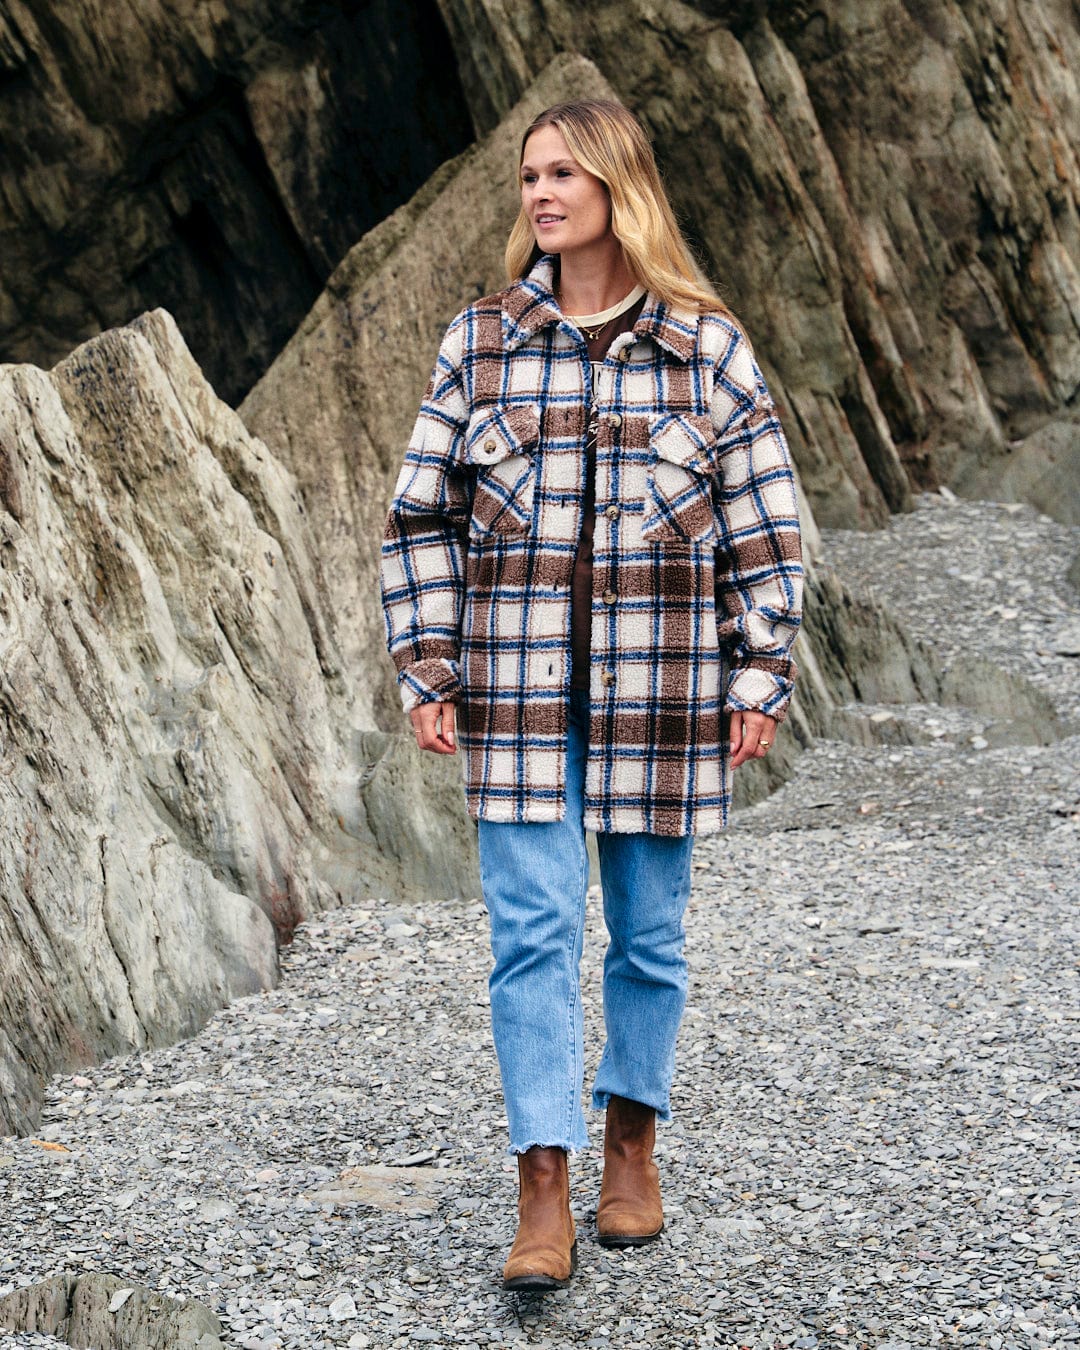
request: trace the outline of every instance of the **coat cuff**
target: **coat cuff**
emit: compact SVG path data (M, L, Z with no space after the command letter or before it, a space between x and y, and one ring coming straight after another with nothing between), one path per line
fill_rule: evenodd
M420 705L431 702L459 703L462 698L459 661L452 659L440 657L420 660L406 665L399 671L398 676L404 711L408 713Z
M766 659L761 666L748 664L735 670L729 683L725 703L725 711L756 711L766 714L781 723L785 718L793 691L796 668L792 660L779 661Z

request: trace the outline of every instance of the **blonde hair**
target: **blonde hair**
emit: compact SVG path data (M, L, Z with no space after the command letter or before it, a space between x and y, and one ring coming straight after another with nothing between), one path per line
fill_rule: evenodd
M666 304L720 312L736 323L735 317L702 277L689 247L679 227L662 182L650 142L639 120L621 104L612 100L586 99L561 103L544 110L533 120L522 137L519 159L521 164L529 137L544 125L557 127L574 159L603 183L611 201L611 226L635 279ZM505 251L506 272L510 282L524 277L544 252L536 242L529 218L523 206L512 228Z

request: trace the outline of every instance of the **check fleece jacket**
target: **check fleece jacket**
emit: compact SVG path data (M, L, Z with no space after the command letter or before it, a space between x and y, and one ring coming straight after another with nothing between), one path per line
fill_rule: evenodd
M569 692L571 580L581 524L589 418L597 422L589 748L586 772L584 825L592 830L680 835L714 832L727 824L731 785L725 709L757 709L783 719L796 673L790 653L801 615L802 565L793 472L780 422L747 340L728 318L666 306L650 293L634 329L615 338L603 363L594 405L586 342L560 311L552 293L553 257L543 254L525 278L466 307L447 327L386 518L380 582L389 650L397 666L405 711L427 701L456 701L469 813L489 821L553 821L564 817Z

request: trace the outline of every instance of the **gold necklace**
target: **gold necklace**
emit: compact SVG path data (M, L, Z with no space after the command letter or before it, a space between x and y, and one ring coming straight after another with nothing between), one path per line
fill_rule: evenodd
M595 317L602 321L590 328L582 322L580 316L563 314L568 319L591 341L595 341L602 330L615 319L621 316L644 292L644 288L639 285L625 298ZM553 293L560 310L564 310L560 291L556 289Z
M572 315L565 315L563 315L591 341L595 341L599 333L606 324L607 321L592 329L588 328ZM560 291L555 290L555 298L560 310L564 309Z
M605 324L602 324L594 329L590 329L570 315L571 320L579 329L579 331L583 332L590 341L595 341Z

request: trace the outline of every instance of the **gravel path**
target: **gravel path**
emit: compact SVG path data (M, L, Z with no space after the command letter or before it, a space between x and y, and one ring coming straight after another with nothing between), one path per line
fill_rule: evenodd
M53 1272L102 1270L207 1304L239 1347L591 1346L899 1347L953 1345L1000 1349L1080 1342L1077 1192L1080 1091L1077 907L1080 890L1080 735L1051 746L994 744L954 708L912 712L912 742L870 748L825 741L799 759L794 779L767 801L740 813L728 834L698 842L688 935L692 979L670 1123L657 1146L669 1223L661 1242L634 1252L605 1251L594 1242L602 1118L591 1115L594 1145L571 1162L581 1265L570 1288L543 1298L504 1295L497 1280L513 1230L514 1194L487 1014L485 916L478 902L352 908L304 925L285 955L281 988L231 1005L191 1041L54 1080L37 1140L0 1140L0 1295ZM952 661L972 650L1037 683L1075 730L1080 721L1079 595L1063 580L1080 535L1029 510L930 498L879 535L829 534L830 558L853 584L886 593L895 612ZM590 1077L597 1058L602 924L594 895L584 957ZM57 1344L26 1334L0 1340L3 1347Z

